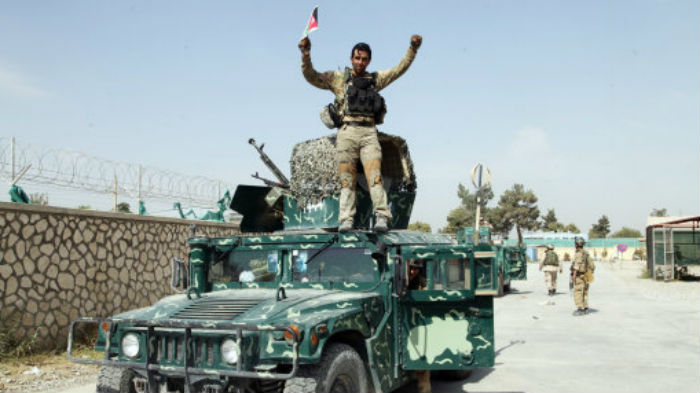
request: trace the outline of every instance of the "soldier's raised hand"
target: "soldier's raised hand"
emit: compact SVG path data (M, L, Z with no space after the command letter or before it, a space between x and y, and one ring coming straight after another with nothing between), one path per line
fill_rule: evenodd
M311 45L310 41L308 37L304 37L299 43L298 46L300 50L310 50L311 46Z
M419 35L416 34L411 37L411 47L415 50L417 50L421 45L422 41L422 37Z

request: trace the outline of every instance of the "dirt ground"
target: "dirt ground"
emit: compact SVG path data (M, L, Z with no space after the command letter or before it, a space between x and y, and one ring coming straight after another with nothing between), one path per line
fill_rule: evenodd
M0 362L0 393L57 392L78 385L90 384L94 385L98 367L91 365L85 365L69 362L65 354L58 354L54 355L37 355L17 360ZM79 356L94 356L94 352L83 351Z
M560 276L557 295L547 296L542 274L533 263L528 266L528 280L512 282L513 292L495 300L496 364L494 368L475 370L467 380L450 382L433 380L433 393L462 392L684 392L697 392L700 384L700 282L662 282L638 278L646 266L640 261L599 262L595 282L591 285L590 298L591 314L580 317L570 315L574 308L572 296L568 292L568 277ZM94 392L97 367L70 363L62 354L51 357L40 357L22 362L0 363L0 393ZM394 393L415 393L415 385L409 385Z

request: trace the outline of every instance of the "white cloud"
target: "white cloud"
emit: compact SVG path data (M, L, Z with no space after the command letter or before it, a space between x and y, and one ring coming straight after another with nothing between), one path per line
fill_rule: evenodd
M26 81L26 78L19 74L9 71L0 65L0 94L13 97L30 98L45 98L51 95L48 92L38 87L33 86L31 83Z

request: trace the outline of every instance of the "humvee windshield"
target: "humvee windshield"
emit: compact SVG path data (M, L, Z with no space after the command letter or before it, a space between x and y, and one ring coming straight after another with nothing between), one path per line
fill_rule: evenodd
M261 250L234 250L233 252L227 253L215 259L211 266L209 274L209 282L257 282L274 281L279 270L279 252L275 250L259 251Z
M374 261L371 256L371 250L363 248L329 248L327 249L314 249L292 250L292 280L296 282L317 282L321 281L346 282L354 282L358 283L375 281Z

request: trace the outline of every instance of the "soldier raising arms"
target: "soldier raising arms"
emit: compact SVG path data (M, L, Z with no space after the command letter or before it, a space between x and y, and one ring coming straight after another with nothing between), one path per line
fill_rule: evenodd
M366 70L371 60L371 48L366 43L358 43L353 47L350 57L352 68L347 68L343 71L329 71L321 73L314 70L310 56L311 43L307 36L298 45L302 53L302 72L306 80L315 87L332 91L335 96L334 109L337 113L335 126L339 127L336 143L338 172L341 184L340 199L340 232L352 230L356 207L357 159L362 161L376 218L374 229L380 232L387 231L391 215L381 177L381 150L377 137L376 125L382 123L386 109L383 98L377 93L402 75L410 66L422 41L421 35L412 35L410 45L405 55L398 65L387 70L368 74Z

